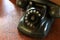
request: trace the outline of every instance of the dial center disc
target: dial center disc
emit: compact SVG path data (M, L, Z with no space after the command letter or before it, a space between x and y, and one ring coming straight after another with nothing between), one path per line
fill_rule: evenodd
M28 21L29 21L33 23L37 21L38 20L38 16L37 15L33 13L34 14L31 13L28 17Z
M32 17L31 15L31 20L34 21L35 19L35 15L33 15Z

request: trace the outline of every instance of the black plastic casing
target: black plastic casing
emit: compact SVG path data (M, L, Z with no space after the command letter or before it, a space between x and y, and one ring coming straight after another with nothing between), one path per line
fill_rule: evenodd
M54 17L60 17L60 15L58 16L59 13L60 6L56 4L54 4L54 3L47 0L45 1L45 0L25 0L24 2L23 0L19 0L18 2L20 1L21 3L17 3L17 5L19 5L22 9L25 10L25 12L21 19L20 19L19 25L18 25L18 30L24 34L28 35L27 35L32 37L44 38L45 36L47 36L48 33L51 27L53 22L54 22ZM39 6L41 6L44 7L45 6L46 7L45 10L46 10L46 13L44 12L44 15L46 15L44 16L44 19L43 19L44 21L42 21L43 22L46 20L45 24L42 27L39 26L39 28L35 29L36 31L33 31L31 29L28 29L28 28L27 29L25 23L24 23L24 18L26 13L26 14L28 9L30 9L31 7L35 7L37 9L36 7L38 7L38 9L40 9ZM44 30L45 28L46 30ZM34 5L34 4L36 4ZM37 5L35 6L35 5ZM32 10L32 9L31 9ZM57 14L56 13L57 13ZM41 21L40 21L41 22ZM29 27L29 26L28 26Z

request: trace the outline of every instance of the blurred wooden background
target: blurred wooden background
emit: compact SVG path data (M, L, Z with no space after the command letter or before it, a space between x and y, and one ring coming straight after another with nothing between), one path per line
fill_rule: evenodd
M17 0L0 0L0 40L39 40L41 39L32 38L25 35L23 35L23 34L18 32L17 28L19 21L19 20L21 17L23 13L21 9L22 8L20 8L15 5L15 1ZM60 40L60 18L56 18L54 23L53 24L49 33L46 38L42 39L45 40ZM55 3L60 5L60 0L50 0L54 2L55 2Z

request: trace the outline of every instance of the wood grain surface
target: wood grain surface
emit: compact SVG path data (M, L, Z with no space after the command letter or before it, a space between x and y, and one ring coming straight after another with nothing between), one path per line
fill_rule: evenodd
M15 1L17 0L9 0L11 1L7 0L0 0L0 40L40 40L40 39L28 37L29 36L23 35L23 34L18 32L17 25L18 27L19 20L23 14L23 13L22 9L15 5ZM42 39L45 40L60 40L60 18L56 18L55 21L52 26L50 30L50 31L46 37L47 38ZM55 1L55 3L60 5L60 0L52 0L54 3ZM13 3L12 4L12 2L13 2Z

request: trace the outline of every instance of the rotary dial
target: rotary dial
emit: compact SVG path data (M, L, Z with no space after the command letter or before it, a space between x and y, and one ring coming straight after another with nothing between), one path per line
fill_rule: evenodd
M40 23L41 18L41 14L38 10L32 9L33 10L29 10L25 15L24 21L26 26L29 28L33 29L33 28L37 27Z

